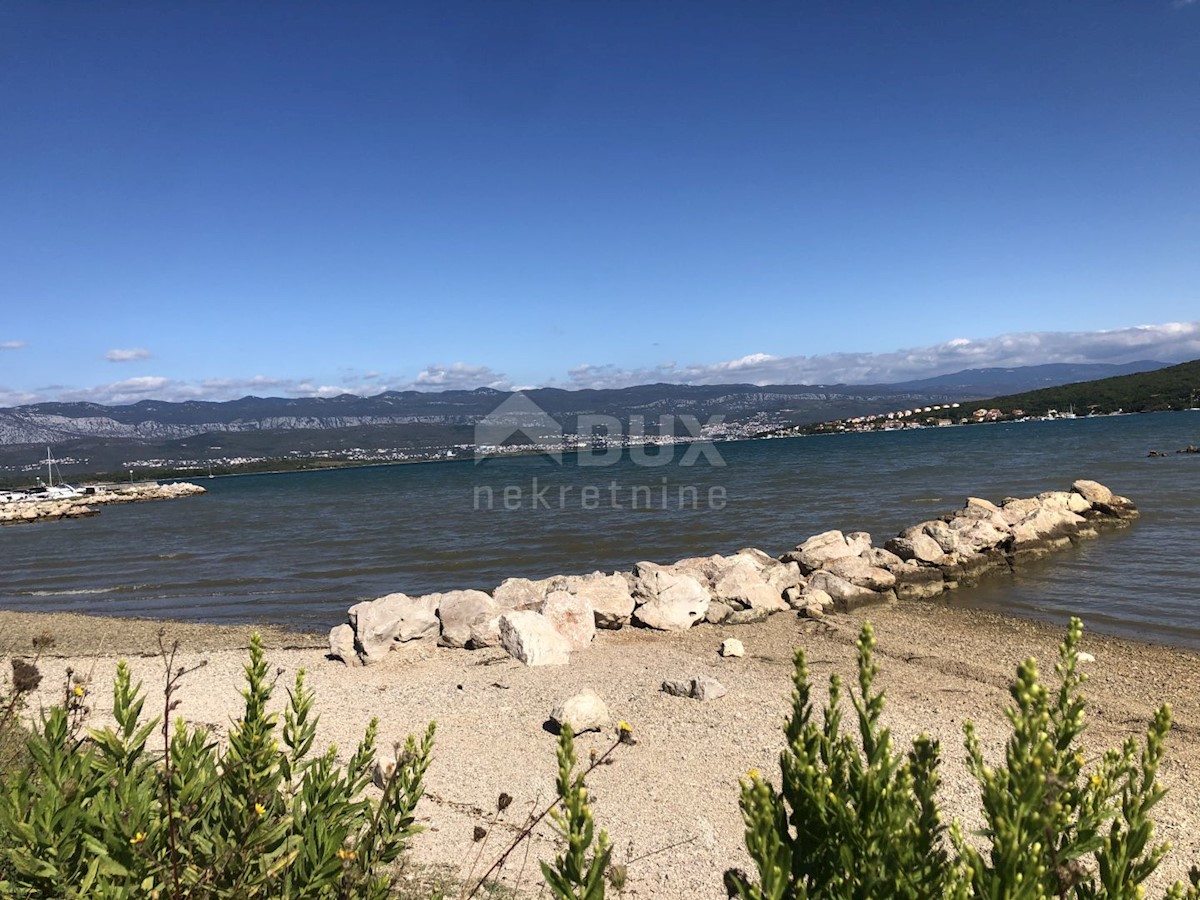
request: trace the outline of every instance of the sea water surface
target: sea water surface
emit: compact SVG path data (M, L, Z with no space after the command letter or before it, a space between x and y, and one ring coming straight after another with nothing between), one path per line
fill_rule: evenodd
M592 457L528 457L203 479L208 495L185 500L104 507L96 518L0 528L0 607L12 609L191 619L209 622L267 622L320 630L339 623L352 603L396 591L414 594L459 588L491 589L505 578L627 569L640 560L668 561L753 546L778 555L814 533L831 528L871 531L879 545L902 528L959 506L968 494L996 500L1069 487L1074 478L1096 479L1137 502L1143 516L1131 529L1114 532L949 596L950 602L1059 621L1077 613L1092 629L1200 648L1200 575L1196 566L1200 521L1200 456L1172 452L1200 440L1200 411L727 443L683 466L684 448L667 448L659 459L622 457L613 465L586 465ZM1149 448L1168 451L1167 458L1146 458Z

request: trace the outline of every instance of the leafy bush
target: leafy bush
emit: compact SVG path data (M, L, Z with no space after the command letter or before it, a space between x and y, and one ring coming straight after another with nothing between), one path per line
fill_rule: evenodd
M20 777L9 777L0 793L0 892L9 897L95 897L248 898L274 896L302 898L387 897L391 889L390 869L416 828L414 815L431 755L435 725L430 724L421 742L410 736L391 766L378 804L362 796L374 765L377 722L372 721L345 769L336 765L336 747L310 758L317 722L302 671L297 675L280 728L277 716L266 711L273 690L260 638L251 641L244 711L222 749L208 732L179 720L171 731L158 719L142 722L144 700L125 663L119 663L113 694L115 726L79 735L69 704L57 706L44 715L28 744L31 761ZM173 710L172 692L185 671L172 669L173 653L169 655L165 711ZM147 748L157 729L164 749L157 755Z
M861 747L841 731L841 681L833 674L822 727L813 722L810 684L803 651L796 651L792 716L786 727L787 746L781 754L781 790L754 771L743 783L741 801L748 850L757 868L757 879L731 869L725 876L730 892L747 900L808 898L941 897L1019 900L1056 897L1130 899L1144 897L1144 884L1167 852L1168 844L1154 844L1150 810L1165 794L1156 777L1171 716L1165 705L1157 711L1142 748L1132 738L1119 750L1109 750L1089 772L1080 741L1084 732L1083 674L1078 671L1079 620L1073 618L1056 667L1060 682L1054 694L1041 684L1034 660L1022 663L1010 691L1015 704L1007 713L1013 729L1000 768L988 767L972 723L965 726L969 768L982 790L985 852L966 840L957 821L949 830L950 858L942 818L936 806L938 746L922 734L903 758L893 754L888 730L879 726L884 694L874 692L873 632L864 624L858 644L859 694L852 696ZM1166 896L1200 898L1200 870L1192 868L1190 888L1176 883Z

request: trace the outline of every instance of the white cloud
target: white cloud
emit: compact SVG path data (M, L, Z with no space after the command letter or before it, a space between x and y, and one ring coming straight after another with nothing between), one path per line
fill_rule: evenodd
M133 348L129 349L114 349L110 350L105 354L105 358L111 362L123 362L138 361L148 359L152 356L151 352L144 348Z
M439 390L472 389L480 387L489 387L499 390L510 389L511 383L503 373L497 373L487 366L457 362L449 365L431 364L419 373L413 383L413 388L423 390Z
M14 350L21 349L27 346L26 341L16 340L10 340L8 341L0 342L0 350Z
M583 388L617 387L656 382L703 384L742 382L757 384L865 384L907 381L974 368L1012 367L1050 363L1121 363L1149 359L1171 363L1200 357L1200 322L1145 325L1098 332L1025 332L980 339L955 338L940 344L885 353L842 352L807 356L778 357L758 353L730 361L680 366L673 362L637 369L621 369L606 365L582 365L567 372L572 386Z
M860 384L897 382L934 376L971 368L1012 367L1050 363L1119 363L1149 359L1168 363L1200 358L1200 322L1136 326L1099 332L1024 332L977 339L957 337L939 344L884 353L839 352L807 356L777 356L758 352L732 360L681 365L673 361L627 370L608 364L582 365L568 371L565 383L549 377L539 383L571 388L602 388L661 382L700 384L738 383L765 384ZM81 389L56 384L30 389L0 386L0 406L13 406L53 400L121 404L145 399L225 401L249 395L292 397L332 397L347 393L368 397L389 390L515 389L507 376L487 366L458 362L427 365L414 379L384 376L376 372L337 375L338 384L327 384L313 378L286 378L258 374L248 377L211 377L190 382L161 376L142 376Z

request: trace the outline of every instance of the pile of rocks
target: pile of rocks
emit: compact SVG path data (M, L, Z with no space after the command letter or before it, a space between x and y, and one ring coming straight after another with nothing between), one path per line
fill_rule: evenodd
M178 482L169 484L145 483L112 487L89 487L83 495L77 498L48 500L27 499L0 504L0 524L16 524L96 515L100 512L95 506L155 500L174 499L206 493L206 488L192 483Z
M569 663L571 652L588 646L599 629L617 629L631 625L666 631L685 631L698 623L753 624L786 609L817 619L829 608L930 597L974 581L987 572L1047 554L1096 533L1100 527L1126 525L1139 514L1132 502L1096 482L1080 480L1068 491L1051 491L1026 499L1005 499L1000 505L970 497L961 510L910 527L878 548L868 533L829 531L813 536L777 559L752 547L731 555L687 558L668 565L640 561L631 572L560 576L536 580L511 577L491 592L460 590L412 598L400 592L354 605L348 612L348 622L330 631L330 653L350 665L378 662L393 646L415 640L436 640L443 646L469 649L499 646L529 666Z
M207 493L205 488L197 484L185 482L176 482L167 484L147 483L132 484L98 490L84 496L84 502L94 505L100 505L157 500L175 499Z
M63 499L59 500L29 500L0 504L0 524L12 524L31 523L36 521L83 517L95 515L99 512L86 503L76 499Z

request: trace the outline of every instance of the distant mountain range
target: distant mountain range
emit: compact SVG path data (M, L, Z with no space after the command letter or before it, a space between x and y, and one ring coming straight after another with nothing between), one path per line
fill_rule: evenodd
M290 453L337 452L360 447L417 449L469 443L475 426L511 394L482 387L473 391L387 392L367 398L348 394L330 398L244 398L224 402L147 400L119 407L88 403L42 403L0 410L0 468L12 469L31 463L30 445L53 446L56 456L88 460L64 469L111 470L136 457L200 461L217 457L285 457ZM631 414L655 423L660 414L693 415L702 422L721 414L737 435L749 436L772 428L881 412L909 406L970 400L1164 367L1164 362L1142 361L1120 365L1047 365L1000 369L977 369L896 384L860 385L697 385L657 384L602 390L533 389L522 393L571 432L579 415L609 415L626 422Z

